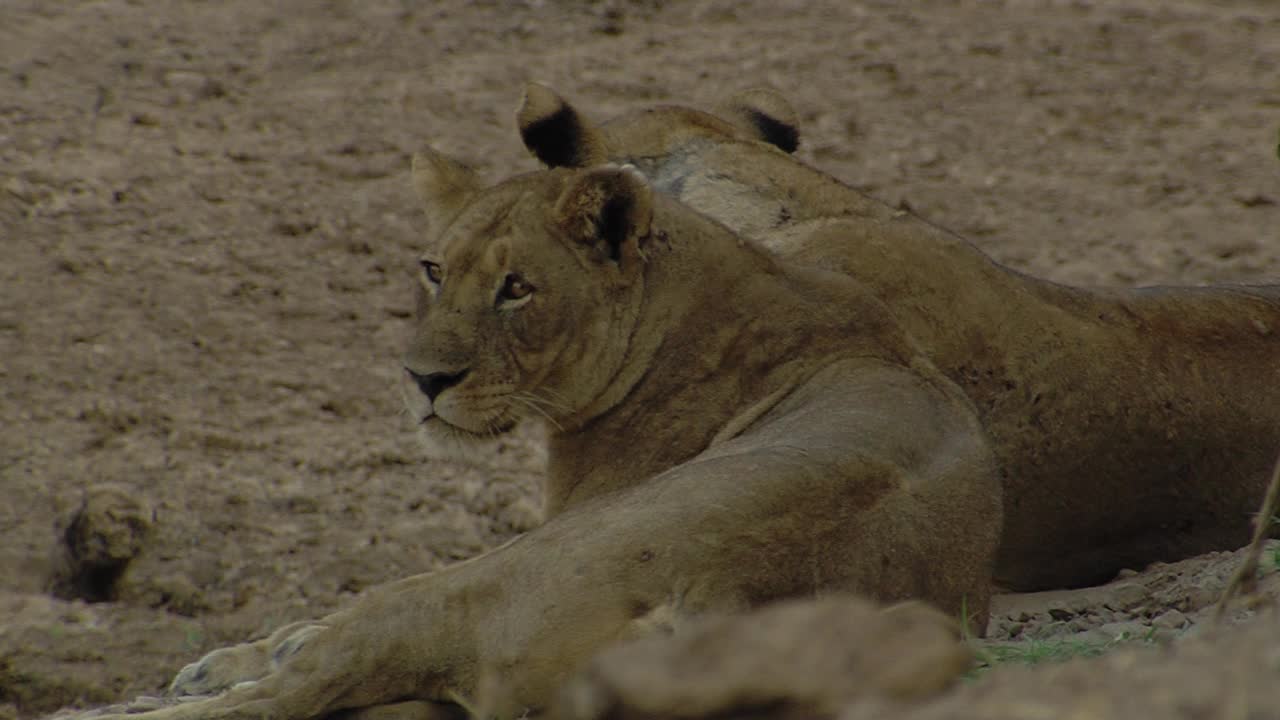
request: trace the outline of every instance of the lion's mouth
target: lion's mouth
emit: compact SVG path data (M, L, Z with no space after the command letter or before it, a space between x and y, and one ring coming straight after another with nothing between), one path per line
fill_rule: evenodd
M466 440L485 440L504 435L517 427L521 416L514 412L510 402L506 402L496 393L481 393L479 407L475 401L467 402L467 397L457 398L443 405L432 401L410 372L406 372L401 387L403 400L406 408L420 430L426 433Z
M499 437L515 429L518 423L517 418L506 416L501 416L485 419L478 428L465 426L450 421L433 412L428 414L419 421L419 427L427 431L438 430L475 439L487 439Z

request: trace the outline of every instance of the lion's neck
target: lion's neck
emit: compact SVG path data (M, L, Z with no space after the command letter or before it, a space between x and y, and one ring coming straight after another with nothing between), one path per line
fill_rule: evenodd
M851 317L843 293L848 279L838 277L833 288L808 276L801 278L775 259L707 221L675 237L655 236L649 249L644 300L623 367L608 392L616 400L580 428L552 435L546 506L550 515L584 500L634 484L689 459L706 449L723 429L784 394L819 368L814 361L795 358L822 358L824 345L834 354L851 345L859 335L854 325L875 320Z

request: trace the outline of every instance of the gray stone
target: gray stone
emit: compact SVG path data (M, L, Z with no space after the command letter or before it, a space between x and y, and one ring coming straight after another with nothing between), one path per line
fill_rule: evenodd
M1190 622L1185 614L1176 609L1171 609L1158 616L1152 621L1152 625L1157 628L1164 630L1177 630L1186 626Z
M1106 603L1114 609L1131 609L1147 601L1149 597L1147 588L1137 583L1121 583L1114 586L1110 591L1111 599Z
M1138 621L1123 621L1104 624L1096 630L1103 633L1109 642L1144 639L1150 632L1150 627Z

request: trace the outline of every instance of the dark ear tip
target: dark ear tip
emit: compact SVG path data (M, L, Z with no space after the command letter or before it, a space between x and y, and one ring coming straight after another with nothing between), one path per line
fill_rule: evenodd
M756 137L789 153L798 149L800 136L798 115L792 106L780 92L768 87L756 87L736 93L721 105L735 123L752 132Z
M550 167L577 167L578 148L582 137L581 124L575 112L566 105L561 105L558 109L522 125L520 129L521 136L526 146L542 162Z
M748 114L749 120L757 129L763 140L788 153L794 153L799 147L799 130L793 125L788 124L757 109L749 109Z
M599 140L593 130L570 104L546 86L531 82L526 85L524 97L517 113L517 124L524 144L539 160L549 167L586 167L603 161Z

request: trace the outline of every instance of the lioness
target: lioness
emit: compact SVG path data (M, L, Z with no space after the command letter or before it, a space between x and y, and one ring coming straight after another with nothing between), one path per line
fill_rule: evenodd
M524 418L547 423L551 438L546 525L477 559L375 589L347 609L315 622L288 627L266 641L218 651L180 672L173 691L188 695L236 686L214 698L164 708L135 718L241 717L304 718L407 700L434 701L474 695L482 672L493 671L514 706L543 707L559 684L597 650L613 642L678 626L692 615L745 609L773 599L848 590L886 601L919 598L984 627L1001 504L993 462L974 410L961 391L933 367L878 300L846 275L782 261L651 188L631 169L553 170L517 177L487 189L464 167L432 151L415 160L415 182L426 204L431 249L423 257L414 336L404 359L413 412L425 431L472 441L500 435Z
M1025 590L1086 585L1107 580L1119 570L1242 545L1249 541L1249 524L1280 446L1280 286L1156 287L1115 291L1062 286L1001 267L964 239L904 211L880 203L790 156L798 141L794 110L776 93L758 89L728 101L722 117L684 107L664 106L638 111L596 126L549 88L530 84L516 118L526 146L550 166L588 166L602 162L633 163L660 190L765 245L787 260L839 271L861 281L884 301L933 362L973 400L993 444L1004 492L1004 523L995 577L1005 588Z

